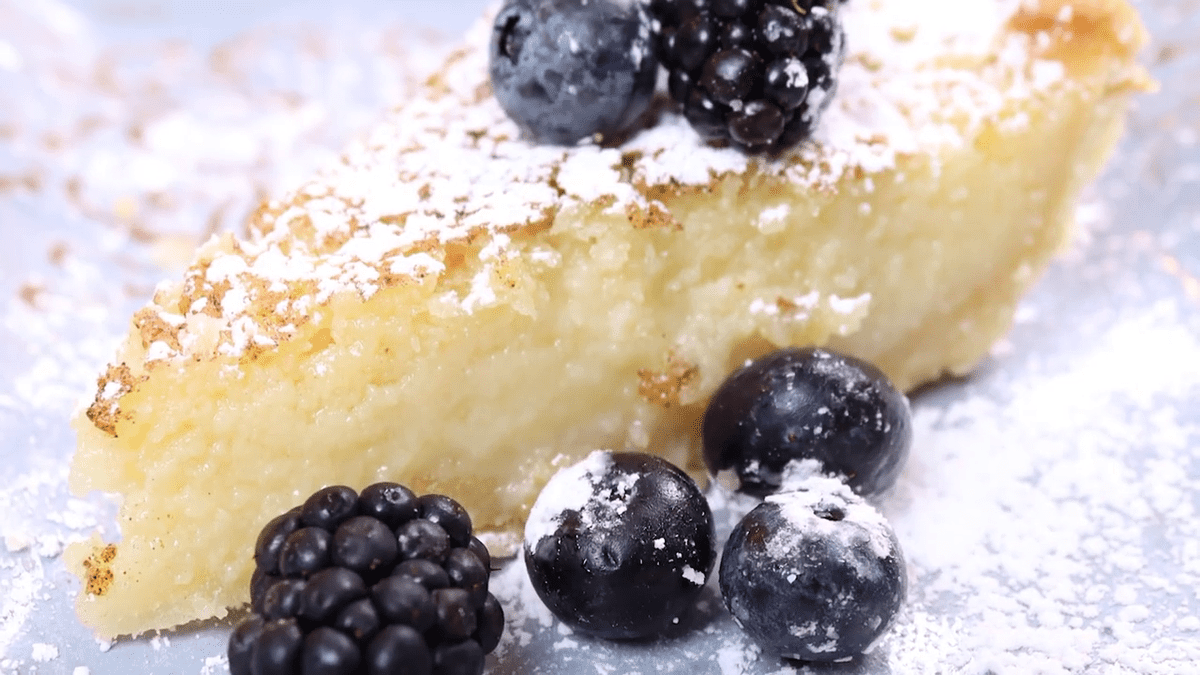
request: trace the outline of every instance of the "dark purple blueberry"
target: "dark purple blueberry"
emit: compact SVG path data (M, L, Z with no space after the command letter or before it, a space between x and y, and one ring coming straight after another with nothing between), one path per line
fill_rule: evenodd
M406 487L395 483L380 482L363 489L359 496L359 508L362 515L375 517L393 530L409 520L419 516L419 506L416 495Z
M265 624L254 646L251 661L251 672L255 675L292 675L297 671L304 640L304 635L295 619L288 618L270 621Z
M503 632L504 624L504 614L502 606L490 592L477 616L477 628L474 637L479 643L485 653L491 653L499 643Z
M414 558L421 558L441 563L450 549L451 545L449 536L442 527L428 520L418 518L406 523L399 528L396 533L401 560L406 560Z
M261 613L268 620L280 619L298 616L303 606L303 597L305 582L299 579L284 579L270 587L264 595Z
M435 648L433 655L434 671L435 675L481 675L484 668L484 653L480 645L473 640L468 640L455 643L444 643Z
M366 644L377 634L382 625L381 620L370 598L362 598L351 603L341 610L331 625L350 636L361 644Z
M242 621L231 634L227 652L229 667L231 675L252 675L251 666L253 650L255 645L261 634L265 624L263 617L253 614L249 619Z
M393 532L383 521L371 516L355 516L340 525L334 534L332 556L333 565L345 567L361 574L374 576L378 572L392 567L398 559L399 549L397 540Z
M300 616L313 622L326 623L334 619L340 611L351 603L367 596L368 590L361 576L348 568L332 567L316 573L309 578L304 588L302 607Z
M581 462L557 473L542 491L531 512L525 531L524 557L533 586L547 607L564 623L584 633L607 638L640 638L662 634L693 604L715 562L715 548L712 515L703 494L687 474L659 457L635 453L615 453L596 451Z
M393 624L383 628L371 641L366 652L367 675L394 675L399 672L408 675L432 675L433 669L432 656L422 634L408 625Z
M472 523L468 512L456 501L443 495L435 494L420 496L420 517L439 525L450 537L451 547L464 547L468 545L472 536Z
M309 527L319 527L332 532L342 523L358 513L358 494L352 489L345 486L329 486L316 492L307 499L301 508L300 517L303 525Z
M280 552L280 574L289 577L305 577L328 566L330 562L330 552L333 537L329 531L318 527L305 527L295 531L287 537Z
M494 20L489 56L489 69L493 91L503 110L527 133L539 142L569 145L598 134L607 137L625 131L648 107L653 94L658 66L657 48L650 17L643 3L620 0L507 0Z
M719 574L720 587L725 603L738 623L765 651L801 661L840 661L862 654L890 627L907 593L905 563L896 537L884 517L834 478L811 478L794 491L769 496L735 527L724 549Z
M399 623L411 626L422 632L434 625L437 617L435 605L429 591L413 580L402 576L391 576L380 581L372 587L371 596L375 606L381 617L389 623Z
M358 647L351 638L337 630L327 627L318 627L305 637L301 660L303 675L356 675L362 660L362 655Z
M396 566L393 572L394 576L405 576L417 582L430 591L450 586L450 578L445 567L429 560L419 558L404 561Z
M888 489L898 477L911 446L911 418L907 400L877 368L858 359L817 348L787 348L765 356L734 372L715 392L704 415L701 427L704 460L713 474L732 468L737 473L742 491L762 497L780 488L786 467L792 462L816 459L823 471L844 476L855 491L868 496Z
M301 527L299 511L293 510L272 519L261 531L255 545L254 557L257 567L267 574L278 574L279 568L279 554L286 539L290 534Z
M452 586L462 589L468 593L474 606L481 606L487 596L490 573L476 555L469 550L464 548L452 549L448 555L444 564L444 568Z

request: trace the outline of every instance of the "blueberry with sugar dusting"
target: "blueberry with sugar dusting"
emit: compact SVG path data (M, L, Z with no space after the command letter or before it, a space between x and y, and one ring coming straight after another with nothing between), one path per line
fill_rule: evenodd
M331 486L315 492L304 504L266 523L253 551L257 567L251 583L252 615L232 631L228 651L231 675L390 675L397 672L478 675L483 671L484 657L498 646L504 625L503 609L488 589L491 555L473 534L470 516L456 500L440 495L418 496L396 483L376 483L358 493L346 486Z
M706 140L729 142L748 152L777 155L811 136L834 94L844 54L843 33L838 0L650 0L651 11L659 23L659 54L669 73L668 91L694 129Z
M489 69L494 95L509 117L538 142L568 145L598 134L607 138L628 128L648 107L655 87L658 65L651 18L642 2L635 0L508 0L495 17L489 55Z
M895 533L881 514L849 490L840 480L826 477L810 477L794 491L770 495L737 525L726 542L719 571L719 582L724 601L738 624L767 651L801 661L841 661L868 652L891 625L907 594L905 562Z
M557 473L541 492L532 509L525 530L524 557L532 585L548 608L564 623L584 633L611 639L633 639L661 635L691 607L713 567L716 554L712 513L701 491L687 474L665 460L645 454L595 451L582 461Z
M846 477L851 488L863 495L873 495L889 488L900 474L911 444L911 415L907 399L878 368L858 359L817 348L787 348L764 356L733 373L715 392L704 415L701 428L704 459L713 475L733 468L740 482L739 490L761 497L779 489L789 463L816 459L824 471Z

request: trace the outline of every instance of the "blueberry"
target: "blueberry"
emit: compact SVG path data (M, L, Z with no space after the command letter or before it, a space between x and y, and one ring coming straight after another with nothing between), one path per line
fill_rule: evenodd
M524 557L533 586L547 607L566 624L582 632L606 638L621 639L650 637L665 632L691 605L705 583L716 558L712 514L699 489L689 476L663 459L643 454L596 451L579 463L556 474L545 487L533 507L525 530Z
M739 625L766 650L783 656L804 661L837 661L863 654L889 628L906 594L905 564L896 536L882 516L837 480L814 476L801 485L801 490L769 496L736 526L725 546L718 578L725 603Z
M648 108L655 87L658 63L651 19L642 3L626 0L507 0L495 19L490 49L490 75L495 96L508 115L537 141L569 145L596 134L608 136L621 132Z
M911 418L907 400L877 368L860 360L822 349L790 348L771 353L733 373L715 392L704 415L701 428L704 460L713 474L732 468L740 478L740 490L762 497L779 489L786 466L792 461L817 460L824 471L845 476L856 493L872 495L891 487L900 473L911 444Z

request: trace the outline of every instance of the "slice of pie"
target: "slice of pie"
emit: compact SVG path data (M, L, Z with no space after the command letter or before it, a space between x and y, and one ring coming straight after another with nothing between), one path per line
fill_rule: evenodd
M538 146L523 140L491 96L485 67L489 24L481 24L416 98L395 111L333 167L255 215L246 241L228 235L205 243L181 281L161 285L150 304L134 316L130 335L98 385L94 402L78 419L79 447L70 476L75 490L119 493L120 541L77 544L67 555L84 582L78 614L102 636L128 634L222 614L246 601L253 543L261 523L321 486L395 480L422 492L445 492L467 505L479 530L516 534L540 487L556 468L600 447L644 449L697 469L697 421L707 397L733 367L781 344L827 344L876 363L904 388L970 369L1010 325L1015 303L1067 238L1077 197L1114 148L1129 98L1148 83L1133 58L1145 36L1136 14L1121 0L920 0L851 0L844 8L849 50L838 93L814 141L776 162L708 146L669 108L618 148Z

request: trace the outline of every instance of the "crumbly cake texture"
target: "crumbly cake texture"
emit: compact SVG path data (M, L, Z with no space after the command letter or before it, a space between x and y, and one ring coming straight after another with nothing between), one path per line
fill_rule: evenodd
M1128 96L1148 85L1133 57L1146 38L1135 12L1121 0L973 0L853 0L844 8L849 50L838 94L813 142L774 162L704 145L678 116L666 110L616 148L535 146L524 140L490 95L486 74L487 21L482 22L421 93L392 113L332 167L254 216L246 239L225 235L204 244L181 282L164 284L133 319L131 332L78 421L79 449L71 473L72 489L120 494L120 541L76 544L65 555L82 580L78 615L101 636L132 634L223 614L246 601L253 540L262 522L320 486L394 480L457 498L472 512L478 530L516 536L539 489L555 470L600 447L645 449L696 469L698 420L707 397L733 367L782 344L827 344L878 364L902 389L971 368L1007 328L1017 299L1066 239L1076 198L1116 144Z

